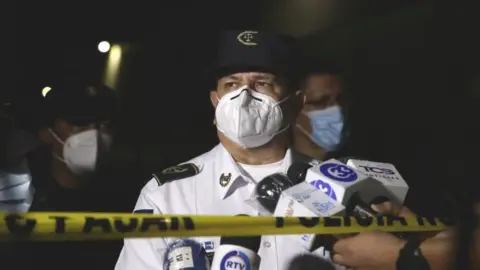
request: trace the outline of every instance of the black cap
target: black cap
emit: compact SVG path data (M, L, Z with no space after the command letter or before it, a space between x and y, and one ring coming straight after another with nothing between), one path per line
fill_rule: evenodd
M57 118L64 120L71 124L80 126L92 123L110 120L116 108L116 97L114 90L102 84L93 84L82 82L72 82L74 83L59 82L51 86L51 90L47 93L44 99L42 109L47 122Z
M262 71L291 76L296 76L300 69L302 51L301 46L298 40L294 38L282 35L263 32L250 30L239 30L235 31L225 31L220 34L218 51L216 60L207 73L211 76L221 77L235 72L256 71Z

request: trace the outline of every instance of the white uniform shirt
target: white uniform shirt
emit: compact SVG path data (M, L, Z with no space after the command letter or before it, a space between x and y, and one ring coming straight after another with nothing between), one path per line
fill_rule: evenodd
M259 213L245 203L254 190L255 184L236 163L224 147L220 143L210 151L187 162L196 164L200 169L199 173L191 177L177 180L159 186L156 179L151 179L142 190L134 210L153 210L154 214L201 215L221 215L232 216L240 214L245 214L256 217ZM115 268L117 270L156 270L163 269L163 256L168 245L175 238L151 238L149 239L126 239ZM291 259L296 255L307 252L296 242L285 236L268 236L262 236L261 246L258 252L261 258L260 270L286 270ZM220 236L191 238L203 244L207 252L213 252L220 244ZM288 150L278 172L286 173L292 162L292 153ZM230 181L225 186L220 185L220 176L231 174ZM329 254L321 248L314 252L328 258Z

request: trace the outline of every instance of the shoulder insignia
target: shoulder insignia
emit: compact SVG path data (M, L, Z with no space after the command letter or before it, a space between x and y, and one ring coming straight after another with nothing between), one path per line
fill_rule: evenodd
M177 180L190 177L195 175L199 173L200 171L199 167L196 165L192 163L185 163L187 164L183 164L175 166L170 167L161 171L157 173L154 173L153 175L157 182L159 186L161 186L166 183Z

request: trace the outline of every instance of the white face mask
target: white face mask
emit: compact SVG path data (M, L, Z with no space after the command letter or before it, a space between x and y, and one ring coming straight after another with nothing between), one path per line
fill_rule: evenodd
M63 144L63 159L55 155L56 158L64 162L69 169L74 173L79 175L93 172L96 166L98 153L98 130L90 130L71 135L64 143L53 131L49 130L52 135L56 138L56 140ZM112 141L110 135L101 132L102 139L107 145L109 147Z
M225 135L226 137L245 148L255 148L266 144L272 140L276 135L286 130L289 126L282 128L283 116L282 110L279 105L289 98L289 96L278 102L267 95L250 90L246 85L239 89L227 94L220 99L217 105L215 114L217 129Z

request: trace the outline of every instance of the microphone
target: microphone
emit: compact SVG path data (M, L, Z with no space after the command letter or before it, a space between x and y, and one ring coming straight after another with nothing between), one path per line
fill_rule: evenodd
M292 164L291 165L287 171L287 175L289 179L297 184L304 181L305 179L307 170L313 166L309 164L302 162L296 162Z
M220 241L220 246L216 250L212 262L211 270L224 270L229 269L252 270L258 270L260 265L261 257L257 254L260 247L261 236L257 236L253 237L222 237Z
M201 244L193 240L189 239L179 239L168 245L167 250L164 256L164 264L163 269L168 270L210 270L209 261L205 250Z
M287 189L297 184L284 174L280 173L275 173L264 178L256 185L255 190L255 197L246 202L251 204L255 204L255 200L259 203L261 207L253 205L255 209L266 210L265 214L269 214L273 213L278 202L282 192Z
M345 207L341 204L330 197L321 190L304 181L283 191L276 207L273 215L277 217L316 217L339 216L345 216ZM321 235L306 234L302 235L288 235L293 239L295 239L300 246L309 251L313 251L323 246L327 250L331 250L335 239L333 236L327 235Z
M396 201L394 196L378 181L353 169L334 159L329 160L313 166L302 164L293 164L289 172L289 177L300 177L291 182L303 182L283 192L288 196L281 196L273 216L290 216L321 217L339 215L351 215L363 217L368 216L375 216L378 214L369 206L374 203L379 203L383 201ZM336 238L334 236L322 235L304 235L297 238L305 249L313 251L323 246L326 251L331 249ZM301 172L302 168L305 172Z
M302 255L295 257L291 262L288 268L288 270L334 270L336 269L334 265L327 261L317 256L310 254L302 254Z
M351 158L345 163L350 167L365 174L370 177L375 179L384 185L398 201L402 203L404 202L409 189L408 185L404 179L393 164L387 163L375 162Z
M311 184L324 192L333 199L339 202L345 206L347 215L370 216L376 216L377 214L369 205L390 201L400 204L396 196L394 196L390 190L385 187L383 183L352 168L335 159L331 159L317 165L310 167L305 174L305 181Z

